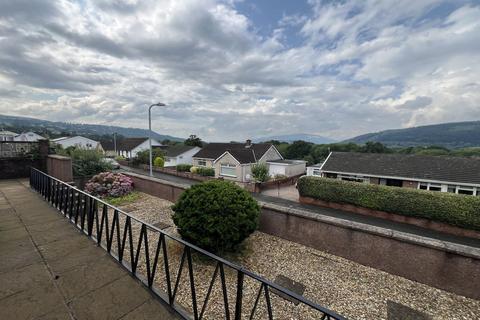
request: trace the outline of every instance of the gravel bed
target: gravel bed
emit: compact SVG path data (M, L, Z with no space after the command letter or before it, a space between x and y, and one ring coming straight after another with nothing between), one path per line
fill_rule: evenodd
M260 232L254 232L242 245L241 252L224 257L243 266L247 269L273 281L277 275L283 275L303 284L306 288L303 296L350 319L387 319L387 301L391 300L428 314L434 319L480 319L480 301L467 298L422 284L350 261L346 259ZM151 224L159 224L168 234L179 236L171 218L171 202L141 193L140 198L134 203L120 207L137 218ZM216 264L192 253L197 300L199 301L198 312L200 313ZM319 314L301 304L297 306L270 292L275 319L317 319ZM217 319L225 317L222 291L218 275L205 311L204 319ZM185 261L176 301L189 311L193 311L187 265ZM167 240L167 248L172 285L178 273L183 247L172 240ZM258 283L246 278L244 287L245 297L243 304L245 311L244 316L248 318L259 289ZM225 268L229 307L232 316L235 305L236 273L229 268ZM154 282L160 290L167 291L163 260L160 257ZM254 319L264 319L267 315L265 299L263 293L258 304ZM158 234L148 233L150 259L154 258ZM137 272L146 275L146 266L143 253L141 253ZM133 222L132 228L137 240L141 227ZM127 241L124 260L130 261ZM117 244L114 239L112 250L117 250ZM114 216L109 211L109 222ZM134 248L138 245L134 239ZM123 233L122 224L120 228Z

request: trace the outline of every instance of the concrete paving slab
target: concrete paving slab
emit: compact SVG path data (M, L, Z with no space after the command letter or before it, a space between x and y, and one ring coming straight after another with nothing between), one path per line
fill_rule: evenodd
M74 298L79 297L108 284L124 276L125 276L125 271L119 266L113 263L107 263L103 260L91 260L90 263L83 264L62 273L58 273L57 283L62 290L66 299L71 300Z
M10 271L0 274L0 283L2 284L0 287L0 300L5 297L9 296L18 292L26 290L33 287L44 285L44 283L49 282L50 278L44 265L41 261L21 268L14 269Z
M152 297L133 279L127 275L125 276L117 280L86 295L74 300L69 304L77 316L82 319L101 320L111 320L119 318L135 309Z
M152 300L152 295L138 281L133 278L101 248L79 231L54 208L48 205L44 200L25 185L16 181L2 181L0 183L0 199L6 208L0 210L0 319L75 319L79 320L94 319L118 319L136 309L145 314L146 319L176 319L169 307ZM150 300L157 303L144 304Z
M62 296L59 293L52 282L47 282L40 285L32 286L31 288L11 295L0 300L0 319L31 319L48 313L54 310L63 304Z

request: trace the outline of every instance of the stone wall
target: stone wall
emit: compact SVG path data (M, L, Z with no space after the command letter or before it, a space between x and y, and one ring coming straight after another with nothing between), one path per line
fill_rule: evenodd
M33 167L42 170L46 170L46 159L48 154L49 144L48 140L40 140L36 143L32 142L27 143L23 142L6 142L2 144L3 156L0 156L0 179L8 179L25 178L30 176L30 168ZM23 150L28 153L19 152L19 150ZM15 144L15 149L10 147Z

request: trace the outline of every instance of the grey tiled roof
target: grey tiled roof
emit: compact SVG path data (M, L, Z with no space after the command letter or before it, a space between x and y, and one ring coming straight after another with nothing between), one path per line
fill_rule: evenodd
M194 155L195 158L216 159L220 156L227 151L238 160L241 164L248 163L254 163L264 155L273 144L261 143L252 143L250 147L248 147L243 143L210 143L201 150Z
M345 152L332 152L321 170L328 171L350 173L355 173L365 175L386 176L418 179L433 180L471 184L480 184L480 158L451 157L441 156L431 156L396 154L355 153Z

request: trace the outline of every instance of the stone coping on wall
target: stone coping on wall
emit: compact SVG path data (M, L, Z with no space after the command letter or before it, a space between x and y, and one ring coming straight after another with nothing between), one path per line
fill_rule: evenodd
M302 210L297 208L287 207L268 202L259 201L261 207L288 214L328 224L337 226L348 229L358 230L364 232L418 245L464 256L480 260L480 248L473 247L421 236L417 235L367 224L319 214L305 210Z
M148 181L160 183L173 186L179 188L187 189L191 186L187 184L178 183L161 179L160 178L152 177L144 175L131 172L122 172L122 174L129 176L135 177L141 179L148 180Z

